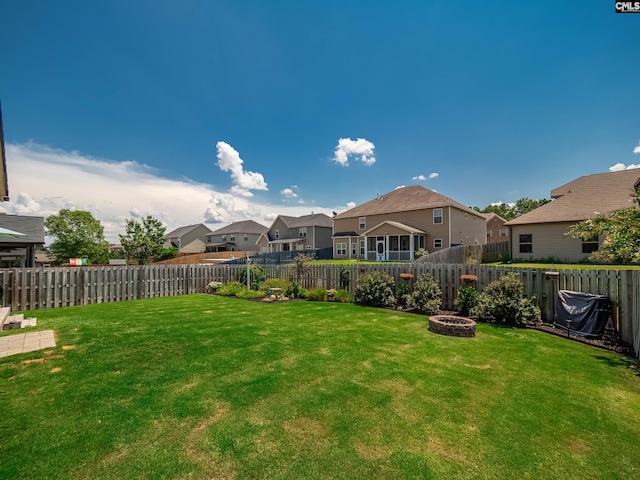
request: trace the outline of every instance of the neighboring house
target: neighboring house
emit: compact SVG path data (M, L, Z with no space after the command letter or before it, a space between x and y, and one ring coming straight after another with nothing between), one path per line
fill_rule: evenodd
M429 252L461 244L485 244L487 237L487 223L484 215L445 196L417 185L397 189L333 217L333 237L334 259L365 259L375 261L412 261L416 250L422 248Z
M499 243L509 241L510 237L509 234L509 227L505 226L506 220L494 212L484 214L487 220L487 244Z
M327 248L332 247L332 223L331 218L324 214L317 214L313 214L297 217L279 215L272 224L267 233L260 235L256 243L261 253L297 250L309 250Z
M511 230L511 256L515 259L532 260L536 259L555 258L561 261L571 263L582 261L599 248L604 238L573 239L566 235L568 229L576 223L623 208L632 207L638 208L638 203L632 196L640 185L640 168L620 171L583 176L551 191L552 201L506 223Z
M211 233L211 230L203 224L196 224L178 228L164 235L165 242L164 247L174 247L178 249L178 253L201 253L205 252L205 240L207 235Z
M0 213L0 227L19 233L24 235L17 236L0 233L0 267L35 267L35 253L38 248L44 245L44 217L9 215L5 213Z
M269 228L252 220L246 220L233 223L227 226L214 231L206 236L206 252L213 252L236 251L256 251L256 243L260 235L265 235L269 230Z
M47 252L40 250L36 250L35 255L35 267L50 267L53 263L55 259L55 256Z

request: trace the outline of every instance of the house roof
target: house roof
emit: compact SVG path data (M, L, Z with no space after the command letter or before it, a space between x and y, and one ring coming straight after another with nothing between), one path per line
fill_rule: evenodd
M185 235L195 229L201 226L205 228L210 231L210 229L203 224L196 224L180 227L170 232L165 234L163 238L167 239L181 237Z
M235 233L244 234L260 234L268 232L269 228L258 223L252 220L247 220L243 221L235 222L225 227L219 229L212 232L213 235L218 235Z
M384 221L372 228L363 233L364 236L386 224L400 229L406 231L410 233L426 234L425 232L419 229L415 228L403 223L394 221Z
M379 214L391 213L432 208L437 208L447 206L453 206L468 213L471 213L477 216L482 217L480 213L450 198L418 185L399 188L337 215L334 219L348 218Z
M551 196L554 200L506 223L507 226L537 223L566 222L575 222L593 218L598 215L620 209L634 206L638 209L638 203L632 200L632 196L640 179L640 168L620 171L583 176L551 191Z
M279 217L289 229L305 227L326 227L331 228L332 226L331 218L324 214L320 213L321 214L312 214L298 217L294 217L279 215Z
M26 235L14 237L12 236L0 237L0 244L6 245L7 244L17 245L24 244L44 244L44 235L45 231L44 224L44 217L29 216L13 215L9 215L5 213L0 213L0 227L19 232Z
M338 232L333 234L332 236L333 238L342 237L357 237L361 235L359 234L354 231L346 231L344 232Z
M503 223L507 222L508 221L499 215L493 212L488 212L490 213L482 213L482 215L487 219L487 223L488 222L494 219L497 219Z

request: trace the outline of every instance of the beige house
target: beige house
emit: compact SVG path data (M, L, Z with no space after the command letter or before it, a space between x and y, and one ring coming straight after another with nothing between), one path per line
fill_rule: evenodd
M331 218L324 214L311 214L306 216L294 217L279 215L273 222L267 233L261 235L256 242L258 251L265 253L295 250L312 250L332 247L332 239Z
M566 236L567 230L575 223L623 208L634 207L638 208L638 203L632 196L640 185L640 168L620 171L583 176L551 191L552 201L504 224L511 228L511 256L515 259L532 260L552 257L564 262L573 263L584 260L602 244L603 238L575 239Z
M205 241L206 235L211 233L211 230L203 224L196 224L178 228L164 235L165 242L164 247L173 247L177 248L179 253L185 254L200 253L205 252Z
M415 251L422 248L429 252L461 244L485 244L487 237L487 225L485 217L480 213L432 190L417 185L397 189L333 217L333 254L335 259L365 259L373 261L413 261Z
M233 223L227 226L214 231L206 236L206 252L212 252L235 251L250 251L252 252L256 250L256 243L260 236L266 234L269 230L269 228L252 220L247 220Z
M484 214L487 220L487 244L499 243L509 241L510 237L509 235L510 231L509 227L505 226L506 220L494 212L490 213Z

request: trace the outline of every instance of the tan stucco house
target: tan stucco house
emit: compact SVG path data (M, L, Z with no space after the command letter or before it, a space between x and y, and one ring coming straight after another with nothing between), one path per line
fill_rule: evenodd
M256 243L259 237L267 233L269 228L252 220L246 220L233 223L212 232L206 236L206 252L237 251L256 251Z
M640 168L620 171L590 175L581 177L551 191L552 201L506 223L511 230L511 257L515 259L532 260L536 259L555 258L563 262L572 263L582 261L599 248L604 238L582 239L572 239L566 235L568 229L576 223L623 208L633 207L638 208L638 202L631 197L640 185Z
M485 244L487 237L487 223L484 215L454 200L429 189L417 185L397 189L337 215L333 217L333 254L335 259L365 259L373 261L412 261L416 250L422 248L429 252L461 244Z
M329 248L332 244L332 237L331 218L324 214L317 214L313 214L297 217L279 215L272 224L267 233L260 235L256 243L258 251L265 253L295 250L311 250Z
M164 235L165 242L164 247L173 247L177 248L179 253L188 254L205 252L205 243L206 235L211 233L211 230L203 224L196 224L180 227Z

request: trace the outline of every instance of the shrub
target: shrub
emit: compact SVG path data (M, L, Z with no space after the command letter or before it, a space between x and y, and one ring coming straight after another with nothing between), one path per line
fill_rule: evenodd
M455 305L458 311L463 315L469 315L470 310L475 306L477 300L478 292L474 287L470 286L466 286L459 289L457 295L457 297L455 301Z
M218 281L211 281L206 287L206 291L213 294L217 293L218 289L223 286L223 283Z
M251 264L250 269L250 277L251 287L255 289L256 283L261 283L266 280L266 275L264 269L261 265L257 264ZM247 270L246 266L238 271L236 280L242 284L246 286L247 282Z
M285 295L290 298L305 298L307 294L306 289L302 288L298 283L294 281L295 282L289 282L289 286L285 289Z
M414 287L414 290L409 297L408 302L409 306L425 314L435 314L439 309L442 302L442 293L439 285L435 278L428 273L424 273L418 277Z
M323 301L326 299L327 293L326 289L322 288L316 288L308 291L306 295L306 298L311 301Z
M390 305L395 302L394 291L394 279L388 274L384 272L374 272L360 276L355 292L354 297L356 303L364 305L380 307Z
M428 255L428 253L424 248L420 248L414 252L414 259L416 260L426 255Z
M339 280L340 290L344 290L348 289L350 282L350 274L349 270L346 266L342 265L340 267Z
M283 292L287 290L291 286L292 282L285 278L274 278L263 281L260 285L260 289L265 290L273 288L279 288L283 290Z
M400 283L396 289L396 300L398 305L402 307L406 307L410 296L410 288L409 284L405 283Z
M263 298L265 295L264 291L260 291L248 290L244 288L235 294L236 297L243 299L252 299Z
M334 299L334 297L337 292L335 289L330 289L326 291L327 300L329 301L333 301Z
M246 286L241 283L237 281L233 281L225 284L218 288L217 294L224 296L236 296L237 293L246 288Z
M296 279L302 279L305 273L309 271L310 267L310 263L313 259L313 258L304 254L298 254L293 260L296 270Z
M351 303L353 300L353 296L345 289L340 289L335 293L334 297L334 301L339 302L347 303Z
M481 318L493 318L497 323L508 324L521 324L528 321L539 321L540 317L540 310L533 302L534 298L530 300L523 297L524 287L516 272L512 272L491 283L478 295L476 305L471 309L470 313Z

